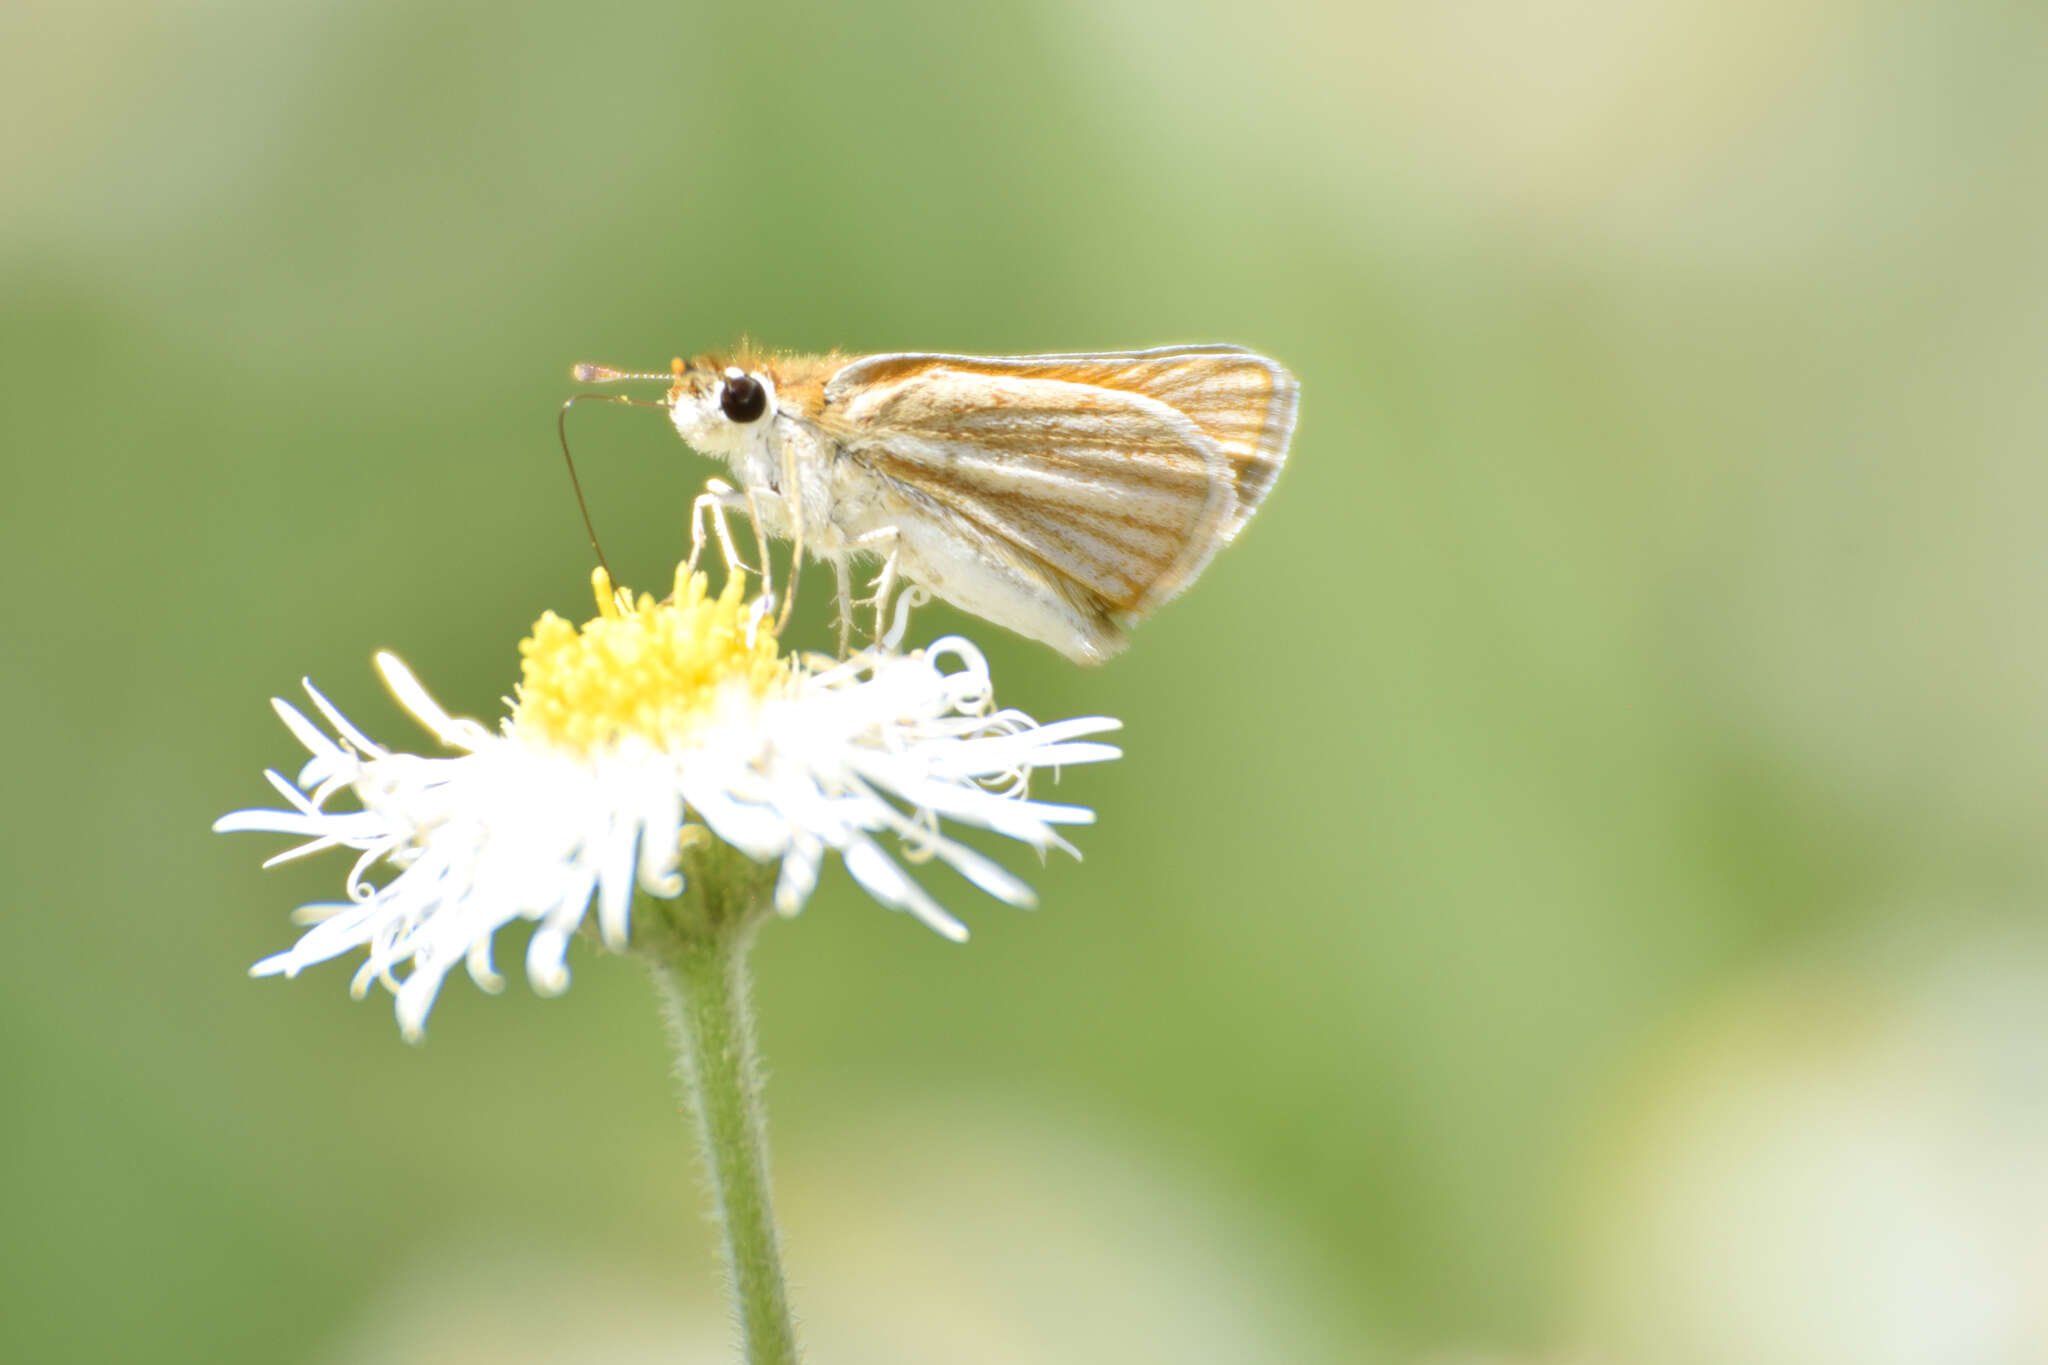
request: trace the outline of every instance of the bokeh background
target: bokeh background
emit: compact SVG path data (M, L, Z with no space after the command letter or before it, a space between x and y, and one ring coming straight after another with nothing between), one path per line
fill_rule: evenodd
M0 11L0 539L6 944L0 955L0 1355L9 1360L351 1362L724 1360L728 1323L647 985L632 965L579 949L566 997L447 988L423 1048L400 1044L385 999L350 1003L342 964L290 984L244 979L246 964L290 941L289 906L332 892L338 860L259 874L262 840L206 832L297 751L264 704L308 673L374 734L416 742L368 662L394 647L455 710L492 717L539 611L586 612L589 559L553 440L573 361L649 366L746 335L787 348L1037 351L1232 339L1294 366L1306 395L1292 464L1250 533L1103 670L982 629L1006 701L1047 717L1108 711L1127 720L1125 763L1070 773L1058 792L1099 809L1083 863L1027 867L1045 906L1022 915L942 885L975 934L959 948L871 905L839 874L757 953L779 1189L804 1333L818 1361L1821 1362L1984 1365L2048 1361L2048 468L2048 11L2036 5L1828 0L930 5L13 4ZM571 426L597 522L624 577L664 583L707 474L651 413L592 408Z

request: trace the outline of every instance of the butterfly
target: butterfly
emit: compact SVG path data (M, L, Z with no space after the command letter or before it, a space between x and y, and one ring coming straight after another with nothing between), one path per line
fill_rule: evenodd
M1186 345L1135 351L1008 356L895 353L860 355L771 354L750 347L675 361L668 375L633 374L585 364L573 372L583 382L662 378L670 384L664 405L678 434L700 453L725 460L738 487L714 479L698 508L748 514L758 532L794 542L793 576L806 552L835 568L843 653L853 610L849 562L870 555L883 561L873 602L879 635L892 588L899 580L1084 663L1099 663L1126 645L1128 629L1190 584L1258 509L1284 465L1298 410L1298 383L1280 364L1236 345Z

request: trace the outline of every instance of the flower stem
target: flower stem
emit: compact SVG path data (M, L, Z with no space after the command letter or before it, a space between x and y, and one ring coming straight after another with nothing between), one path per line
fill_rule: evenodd
M667 915L675 934L650 961L685 1092L694 1114L749 1365L795 1365L798 1355L780 1259L779 1236L771 1208L765 1120L749 999L747 953L766 910L765 888L758 877L716 875L733 868L706 866L707 858L695 869L687 913Z

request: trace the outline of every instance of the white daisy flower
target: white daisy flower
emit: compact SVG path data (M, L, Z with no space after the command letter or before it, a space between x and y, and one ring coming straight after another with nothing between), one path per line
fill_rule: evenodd
M990 859L941 833L942 819L989 829L1039 849L1071 849L1056 829L1094 820L1089 808L1030 800L1033 770L1118 758L1117 748L1085 738L1119 728L1117 720L1090 716L1041 726L1019 711L995 709L986 660L966 639L948 636L913 654L862 653L844 661L782 657L760 599L746 607L737 576L714 600L701 577L680 570L668 604L615 592L601 570L596 579L600 615L579 629L549 612L521 646L523 679L498 730L447 713L394 655L381 652L375 662L397 699L454 755L433 757L384 749L351 724L308 680L304 687L332 736L283 699L272 705L311 757L293 780L266 774L291 808L231 812L214 830L276 832L306 839L265 866L338 846L358 851L344 902L304 905L295 918L310 928L292 948L254 964L252 975L288 975L361 947L369 951L351 986L358 999L377 981L392 990L403 1035L418 1039L444 975L461 961L484 990L503 987L490 956L493 933L516 919L533 921L526 974L544 995L567 988L566 945L596 900L596 928L608 948L627 948L634 889L669 898L683 891L680 852L704 830L761 863L779 860L774 907L794 915L811 895L828 849L872 896L957 941L967 932L875 839L892 834L909 860L938 859L999 900L1028 907L1032 890ZM345 790L360 808L327 808Z

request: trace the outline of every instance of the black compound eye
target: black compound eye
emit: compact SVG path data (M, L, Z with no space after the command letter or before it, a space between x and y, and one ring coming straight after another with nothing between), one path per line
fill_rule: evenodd
M751 375L743 373L733 374L729 373L724 382L720 398L721 410L731 420L738 423L750 423L764 416L767 406L767 393L761 382Z

